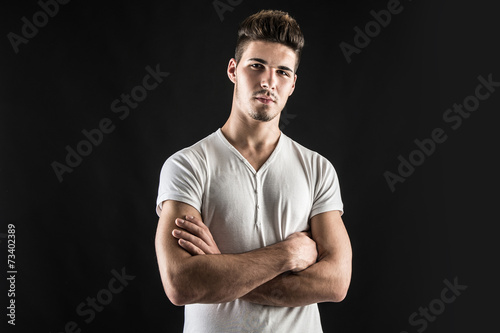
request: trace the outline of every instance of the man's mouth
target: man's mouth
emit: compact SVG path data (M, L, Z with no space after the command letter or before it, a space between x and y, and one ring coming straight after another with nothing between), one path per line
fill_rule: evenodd
M270 104L274 103L274 100L272 98L263 96L259 96L255 98L260 102L264 104Z

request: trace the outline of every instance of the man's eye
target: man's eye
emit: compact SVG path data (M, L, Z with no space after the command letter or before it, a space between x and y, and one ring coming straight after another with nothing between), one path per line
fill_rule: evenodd
M256 68L260 68L263 66L260 64L252 64L251 67Z
M279 70L278 73L282 75L289 76L288 72L281 70Z

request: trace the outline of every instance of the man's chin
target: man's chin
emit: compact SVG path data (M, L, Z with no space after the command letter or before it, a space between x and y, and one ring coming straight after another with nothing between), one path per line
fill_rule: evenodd
M251 118L258 121L264 122L268 122L274 119L278 114L270 114L266 112L251 112L250 115Z

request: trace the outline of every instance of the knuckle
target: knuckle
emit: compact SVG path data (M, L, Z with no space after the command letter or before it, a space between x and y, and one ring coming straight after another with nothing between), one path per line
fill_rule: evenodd
M203 246L203 242L198 238L195 238L193 242L196 246L200 248L201 247Z

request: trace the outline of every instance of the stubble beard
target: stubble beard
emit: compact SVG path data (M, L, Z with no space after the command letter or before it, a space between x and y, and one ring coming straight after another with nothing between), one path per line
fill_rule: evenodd
M254 102L259 104L261 103L256 102L252 95L252 101L248 101L248 114L251 118L255 120L264 122L268 122L272 120L280 114L281 110L278 110L274 113L272 113L274 104L268 105L263 104L255 106ZM255 95L263 93L261 90L253 95ZM236 87L236 91L238 95L238 87Z
M264 122L268 122L274 119L279 113L279 112L274 113L274 114L269 110L270 108L266 105L262 106L264 107L252 108L248 111L249 116L253 119L255 120Z

